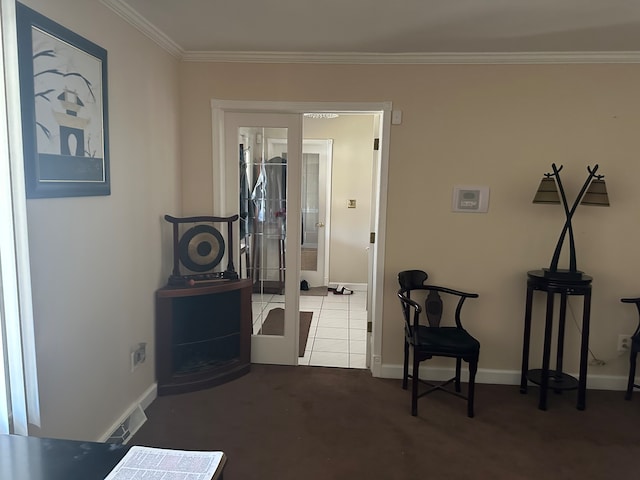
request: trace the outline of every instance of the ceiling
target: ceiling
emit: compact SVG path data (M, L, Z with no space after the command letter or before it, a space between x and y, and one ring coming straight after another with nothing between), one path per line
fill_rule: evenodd
M277 58L362 60L366 58L392 61L455 57L480 58L484 56L512 58L529 56L552 57L624 58L640 61L640 1L636 0L179 0L100 0L106 5L175 55L188 59L225 58Z

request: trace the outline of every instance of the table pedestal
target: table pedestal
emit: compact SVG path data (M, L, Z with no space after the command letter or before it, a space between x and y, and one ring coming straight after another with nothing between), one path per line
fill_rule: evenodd
M547 410L547 395L549 388L559 393L563 390L578 389L577 409L585 410L590 313L591 289L592 277L583 274L578 278L565 278L548 276L542 269L528 272L522 365L520 393L527 394L527 381L540 385L539 409ZM567 304L567 298L571 295L583 296L583 308L579 375L578 380L563 372L563 358L565 323ZM546 292L546 313L542 365L541 369L529 369L529 356L533 295L535 290ZM554 299L556 294L560 294L560 301L556 358L556 368L551 371L550 366L551 345L554 311Z

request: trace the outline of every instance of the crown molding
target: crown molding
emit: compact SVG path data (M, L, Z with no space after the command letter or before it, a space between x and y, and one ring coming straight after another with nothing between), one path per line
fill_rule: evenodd
M137 11L121 0L100 0L100 2L110 9L130 24L165 50L175 57L181 59L184 55L184 50L176 43L165 34L138 13Z
M255 63L309 63L332 64L591 64L614 63L640 63L640 52L500 52L490 53L480 52L458 53L401 53L397 54L367 53L275 52L203 52L185 51L182 57L182 61L195 62L232 62Z
M100 0L100 2L113 11L173 56L186 62L257 63L379 64L629 64L640 63L640 51L618 52L507 52L399 53L317 52L203 51L186 51L180 46L131 7L123 0Z

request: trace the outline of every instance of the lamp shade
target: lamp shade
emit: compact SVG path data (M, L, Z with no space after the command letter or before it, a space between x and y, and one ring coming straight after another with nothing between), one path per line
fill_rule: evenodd
M546 177L542 179L534 198L532 203L539 204L561 204L560 199L557 188L554 178Z
M602 179L594 179L591 183L580 204L598 206L610 206L605 181Z

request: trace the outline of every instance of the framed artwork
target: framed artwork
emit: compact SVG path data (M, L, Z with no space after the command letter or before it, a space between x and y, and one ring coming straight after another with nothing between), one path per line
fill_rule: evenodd
M17 2L17 26L24 160L27 198L90 196L110 194L108 133L107 58L106 50Z

